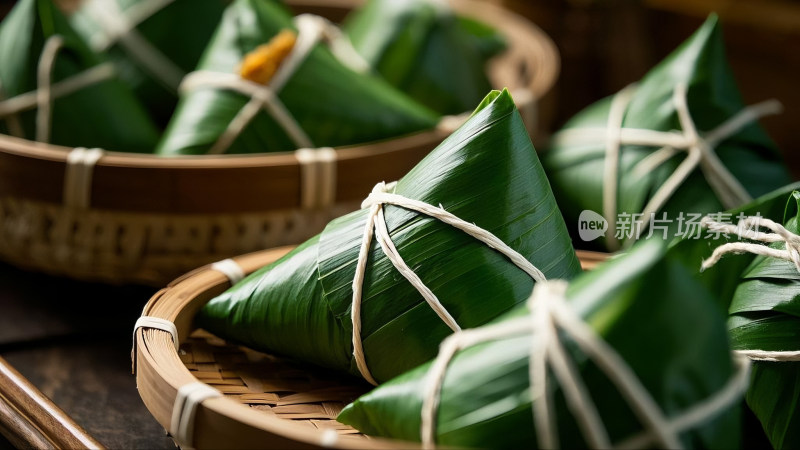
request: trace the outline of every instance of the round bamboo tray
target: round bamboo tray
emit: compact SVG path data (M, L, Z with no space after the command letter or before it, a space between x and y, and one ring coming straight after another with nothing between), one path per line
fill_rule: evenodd
M335 418L344 406L369 390L371 386L355 378L230 344L193 325L193 317L204 304L230 287L229 279L220 272L207 266L184 275L153 296L144 309L143 315L167 320L175 324L181 348L177 352L170 333L158 329L144 328L134 333L133 361L139 393L147 407L159 423L169 430L178 389L182 386L199 381L219 390L224 396L206 400L199 405L196 413L192 446L198 448L339 448L365 449L416 448L418 444L368 437L345 425L338 423ZM250 254L234 259L246 274L275 261L293 248L283 247ZM605 254L578 251L583 267L590 268L605 258Z
M355 208L376 182L399 179L450 133L445 127L381 142L336 149L336 186L333 205L322 208L302 208L302 168L293 152L252 155L195 156L170 158L107 151L92 169L88 206L77 207L63 199L68 149L0 135L0 259L22 267L83 279L120 283L139 283L160 286L189 269L234 255L300 242L320 231L329 220ZM490 63L490 77L495 87L509 87L532 133L537 123L537 99L545 95L554 84L559 68L558 54L549 37L524 19L495 5L477 0L452 0L452 5L461 13L474 16L505 32L510 49ZM360 0L288 0L296 13L311 12L339 21Z

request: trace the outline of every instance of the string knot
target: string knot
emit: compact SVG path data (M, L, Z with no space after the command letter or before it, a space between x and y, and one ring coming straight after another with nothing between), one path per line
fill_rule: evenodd
M381 205L385 202L377 197L381 194L387 194L392 193L398 183L396 181L388 183L381 181L374 186L370 194L365 199L361 204L361 208L369 208L375 205Z
M701 265L701 272L717 264L722 257L727 254L737 254L750 253L784 260L793 263L800 273L800 237L774 221L760 216L752 216L741 219L736 225L714 221L711 217L707 216L700 221L700 226L715 232L734 235L740 238L747 239L755 242L732 242L726 243L716 248L710 257L703 261ZM773 248L768 245L777 242L783 243L784 249ZM758 231L762 228L767 229L772 233Z

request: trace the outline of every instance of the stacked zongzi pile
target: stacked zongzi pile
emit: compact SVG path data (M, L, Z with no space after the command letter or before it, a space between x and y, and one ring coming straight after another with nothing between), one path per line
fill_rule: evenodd
M373 1L353 12L344 31L322 18L305 14L294 18L280 0L84 0L66 19L51 0L21 1L3 22L0 100L15 98L0 108L1 132L70 146L99 147L110 150L151 151L165 155L217 153L255 153L371 143L434 128L444 115L471 111L490 88L486 73L487 61L505 47L499 32L480 22L456 16L445 3L432 0L409 2ZM58 34L67 42L56 57L43 58L45 40ZM52 109L42 100L33 102L41 91L52 92ZM51 77L42 75L54 63ZM157 128L167 128L159 140Z

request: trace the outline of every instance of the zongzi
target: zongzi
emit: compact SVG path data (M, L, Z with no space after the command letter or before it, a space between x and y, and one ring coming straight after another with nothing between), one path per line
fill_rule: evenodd
M107 54L119 73L121 79L133 89L136 96L147 108L151 116L162 126L166 124L176 105L178 89L183 76L195 68L215 29L227 3L223 0L85 0L76 12L71 15L70 20L78 33L83 36L95 51Z
M157 130L131 92L117 77L113 67L89 49L51 0L20 0L0 25L0 132L38 141L74 147L99 147L109 150L140 152L151 152L158 138Z
M535 282L548 278L570 279L581 270L546 178L512 98L506 91L491 93L465 123L397 183L380 183L359 210L330 222L321 234L301 245L279 261L260 270L211 301L198 313L197 325L215 334L255 348L282 354L359 375L372 382L387 380L434 357L438 343L454 330L482 325L524 302Z
M729 329L732 347L742 354L754 360L753 374L747 396L747 403L761 422L766 433L775 448L792 448L800 445L800 412L796 407L800 399L800 299L800 228L797 215L800 210L800 192L794 191L789 197L789 203L784 214L785 227L758 211L745 217L740 217L738 223L709 216L703 222L710 231L722 234L729 240L716 247L710 257L703 262L704 271L727 277L729 283L737 286L729 307ZM723 260L742 260L750 263L740 276L716 265ZM739 255L722 257L734 253Z
M335 146L364 143L433 128L438 120L435 114L412 100L376 76L358 72L344 63L350 61L341 53L316 42L328 35L329 23L316 16L300 15L293 21L287 10L275 0L235 0L226 10L219 26L196 71L184 78L179 104L158 148L159 154L253 153L295 150L299 148ZM259 71L258 63L280 66L272 77L254 81L247 79L241 71ZM287 31L295 35L291 51L263 53L265 49L287 44Z
M594 247L613 251L646 235L672 239L689 214L700 216L704 214L736 207L788 183L790 179L777 150L762 128L755 122L759 116L775 112L780 106L774 102L745 107L725 58L723 41L717 17L712 15L696 33L643 78L640 83L592 105L574 117L554 137L543 161L567 223L577 223L584 209L602 214L608 225L604 235Z
M748 361L729 352L723 317L716 308L712 293L702 287L682 265L664 258L665 243L653 240L574 280L569 287L559 280L537 284L527 305L491 324L452 335L442 345L437 359L385 383L346 407L337 419L370 435L387 436L408 441L422 441L426 447L533 448L737 448L739 436L738 404L748 381Z

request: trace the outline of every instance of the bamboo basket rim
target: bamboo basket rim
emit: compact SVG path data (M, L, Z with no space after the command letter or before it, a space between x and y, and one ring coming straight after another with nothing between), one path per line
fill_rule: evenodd
M339 436L335 442L330 442L321 430L311 430L296 423L255 410L233 399L224 397L210 398L198 405L193 445L197 448L210 448L222 446L233 448L266 447L271 446L283 448L320 448L377 449L418 448L420 444L363 436ZM174 345L170 334L161 330L144 328L135 332L132 357L139 393L150 412L165 428L169 428L173 406L179 386L200 381L194 377L181 359ZM231 284L225 275L209 266L204 266L182 276L154 295L145 306L143 315L165 319L174 323L181 343L185 342L192 332L196 331L193 325L193 317L205 303L228 288ZM248 274L275 261L295 247L287 246L248 254L232 259ZM590 269L608 257L606 253L577 251L584 269Z
M96 209L154 213L202 214L207 213L237 213L294 208L300 205L300 168L293 152L279 152L247 155L192 155L168 157L155 155L107 151L95 167L92 188L92 207ZM489 74L498 73L503 66L524 64L531 73L516 74L517 79L503 81L511 90L524 93L516 99L519 109L534 108L534 102L551 90L560 69L560 60L554 43L541 29L521 16L498 5L478 0L450 0L455 10L493 25L510 41L507 51L490 62ZM35 201L60 204L62 200L62 181L69 147L41 143L0 134L0 194ZM382 162L389 169L395 162L408 157L422 157L449 134L449 130L435 128L408 135L367 143L336 148L338 172L343 175L337 184L336 201L359 200L365 193L362 184L368 182L355 174L358 164L369 166ZM288 0L287 5L298 10L345 11L360 4L362 0ZM184 198L199 194L191 190L210 176L216 186L225 186L228 202L203 190L201 195L206 201ZM268 197L256 201L247 198L259 193L269 193ZM29 183L36 177L48 179L50 183ZM149 178L145 183L134 181ZM4 171L2 165L13 169ZM131 182L120 183L120 178Z

